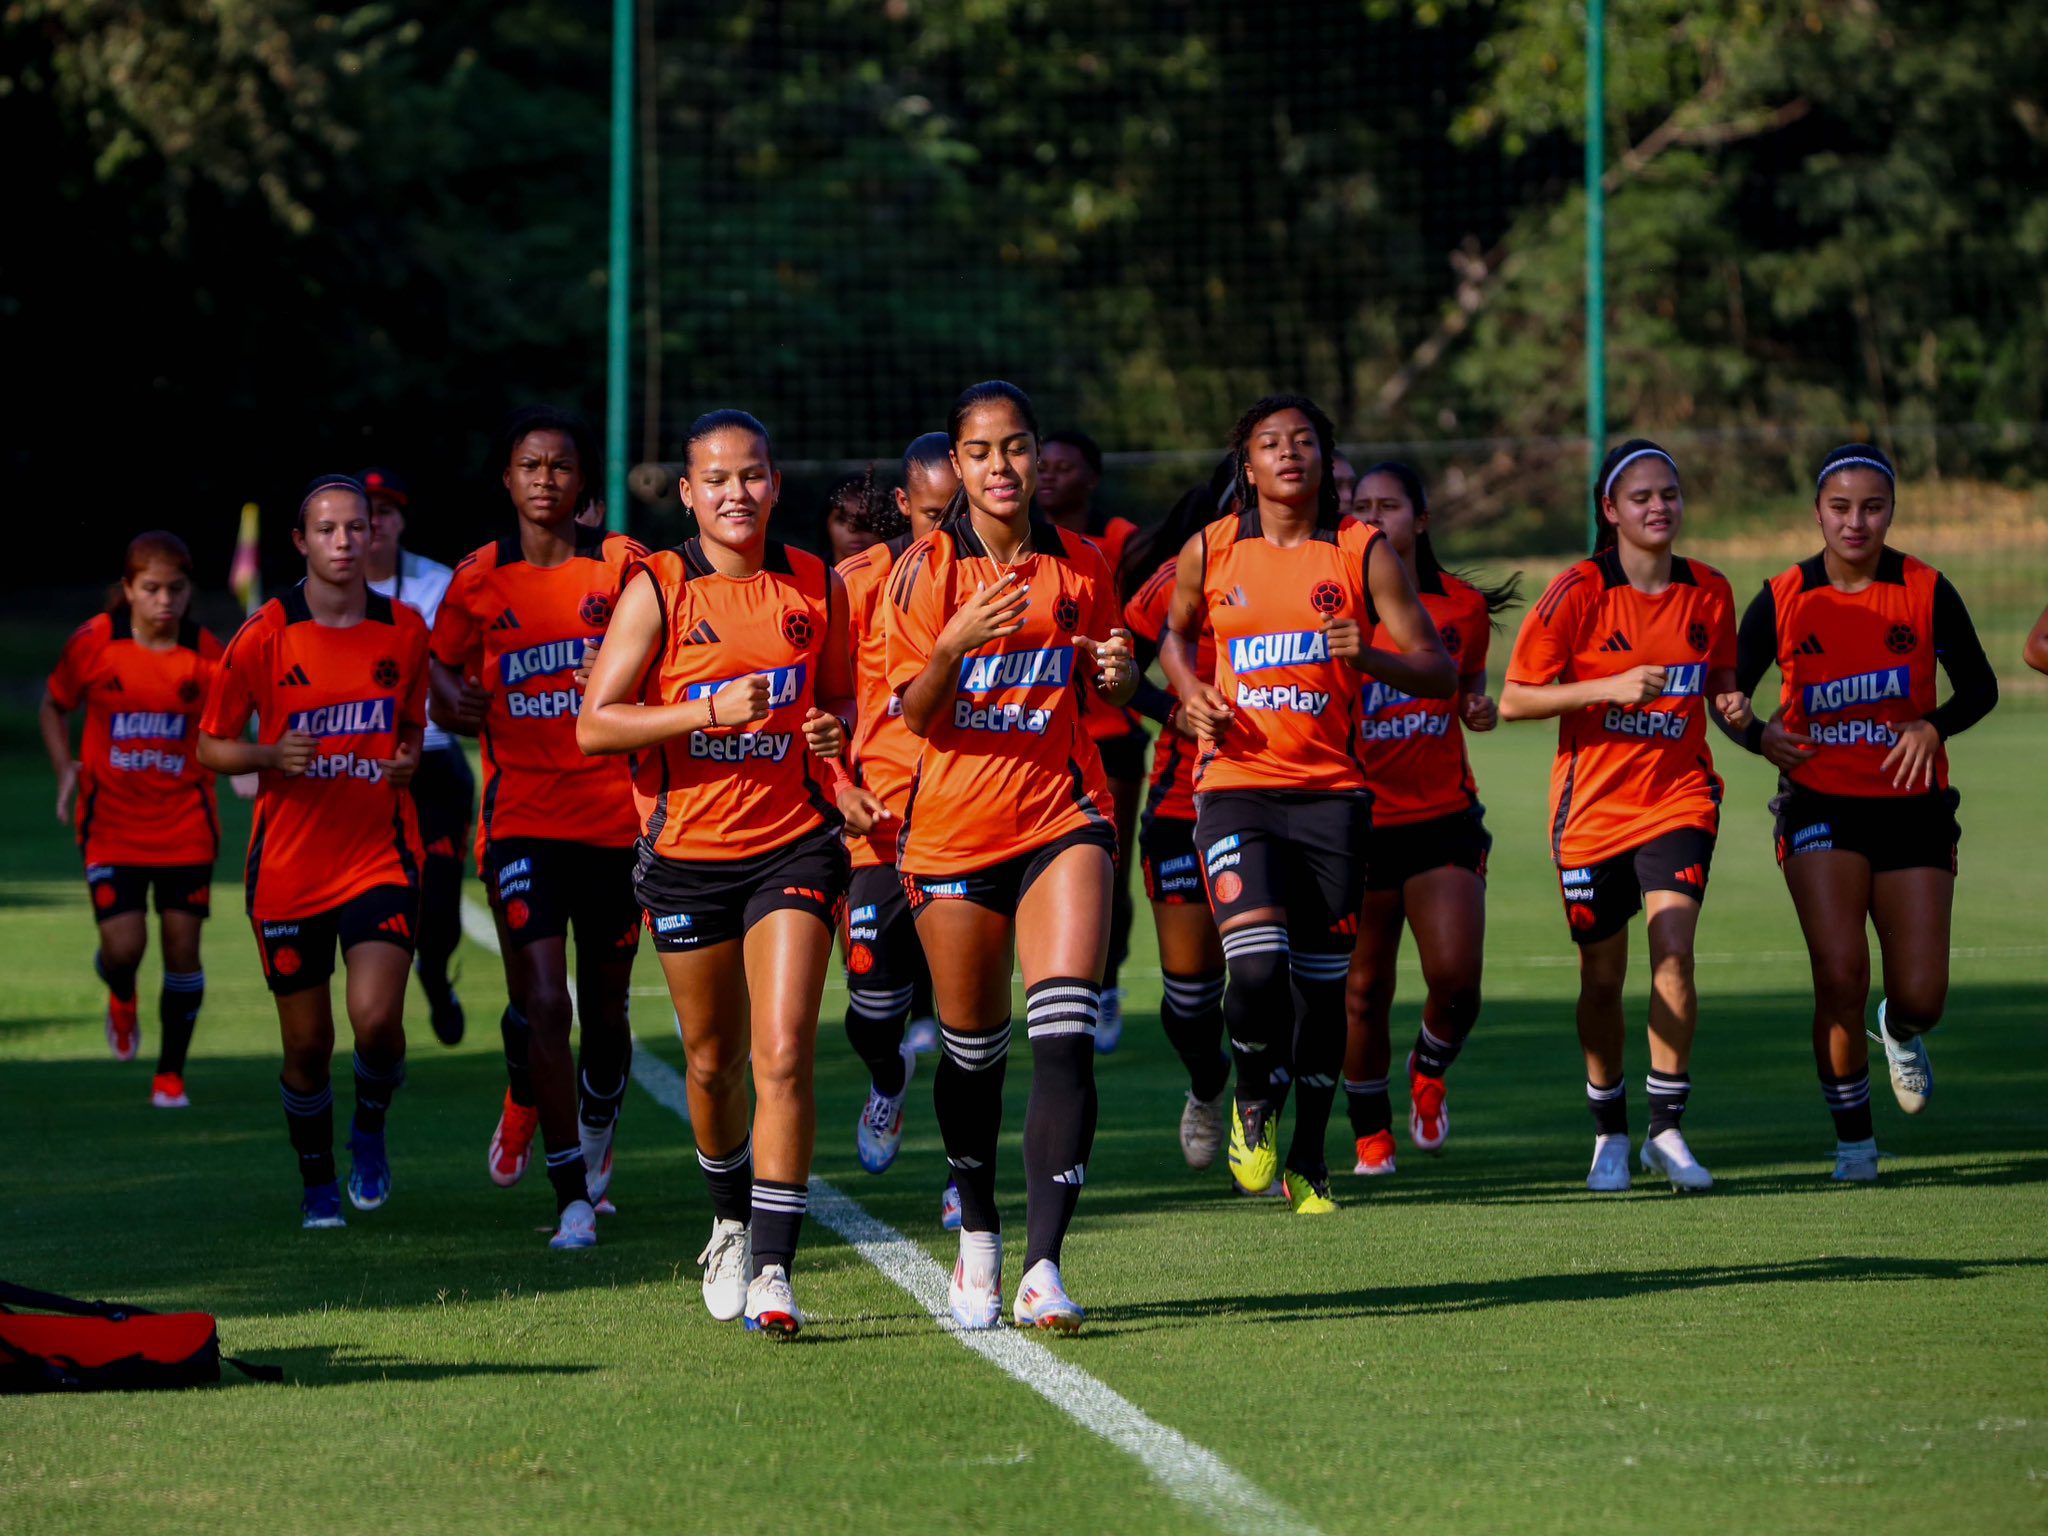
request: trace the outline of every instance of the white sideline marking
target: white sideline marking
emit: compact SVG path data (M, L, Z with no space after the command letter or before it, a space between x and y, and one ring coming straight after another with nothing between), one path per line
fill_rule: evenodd
M1156 1483L1221 1529L1246 1536L1315 1536L1314 1528L1249 1482L1213 1453L1157 1421L1093 1376L1064 1360L1027 1333L1007 1327L973 1332L959 1330L952 1322L948 1302L949 1274L918 1244L874 1216L815 1173L810 1180L809 1214L824 1223L886 1278L910 1296L949 1336L1052 1404L1088 1430L1135 1458ZM684 1078L650 1050L633 1052L632 1075L652 1098L688 1122Z
M1027 1333L1001 1326L990 1331L962 1331L953 1324L948 1300L949 1274L922 1247L874 1216L815 1173L810 1180L810 1212L890 1281L909 1295L947 1334L1117 1448L1134 1457L1155 1482L1223 1530L1245 1536L1318 1536L1316 1530L1209 1451L1157 1421L1093 1376L1062 1359ZM631 1075L653 1099L688 1124L689 1114L684 1078L650 1049L636 1049L631 1056ZM497 934L488 913L465 896L462 904L463 932L492 953L498 952Z

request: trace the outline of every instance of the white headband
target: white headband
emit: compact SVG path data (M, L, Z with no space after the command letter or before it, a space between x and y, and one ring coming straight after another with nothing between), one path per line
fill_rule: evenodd
M1889 483L1895 484L1895 475L1891 466L1879 460L1861 456L1850 456L1833 460L1825 465L1816 482L1816 495L1829 477L1843 469L1857 466L1873 468L1883 474Z
M1611 496L1613 486L1621 473L1631 464L1642 458L1654 456L1662 459L1671 466L1674 473L1678 472L1678 467L1668 454L1659 448L1647 447L1637 450L1623 457L1610 473L1603 485L1601 495L1605 498Z

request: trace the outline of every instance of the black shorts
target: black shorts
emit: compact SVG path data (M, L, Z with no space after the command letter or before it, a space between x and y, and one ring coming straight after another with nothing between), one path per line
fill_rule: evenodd
M1114 863L1117 843L1112 828L1090 824L1067 834L1042 847L977 871L948 875L902 875L902 884L914 920L936 901L962 900L1013 918L1025 894L1058 856L1075 847L1101 847Z
M1483 822L1483 807L1476 805L1470 810L1415 823L1374 828L1369 837L1365 886L1367 891L1398 891L1411 878L1441 867L1463 868L1485 877L1492 839Z
M1110 780L1123 783L1142 783L1145 777L1146 751L1150 741L1149 735L1143 729L1096 742L1106 777Z
M103 920L134 912L145 912L153 886L157 913L182 912L204 919L210 915L210 891L214 867L209 863L171 866L117 865L88 865L85 873L96 919Z
M578 949L630 954L638 948L642 909L635 891L635 851L630 848L598 848L553 839L507 838L491 842L485 849L486 870L481 871L494 909L501 915L514 947L567 936L573 922Z
M633 886L659 952L688 952L740 938L772 911L797 910L813 914L830 929L836 927L838 910L849 884L850 856L837 827L823 826L772 852L738 860L679 862L656 853L643 837L633 870Z
M1356 933L1372 798L1366 794L1228 790L1197 795L1196 839L1203 863L1209 901L1219 927L1237 914L1264 907L1284 908L1291 937L1329 942Z
M1202 883L1200 861L1195 848L1196 822L1148 815L1141 824L1139 842L1146 893L1152 902L1165 905L1204 904L1208 899Z
M1953 788L1918 795L1894 797L1861 797L1822 794L1785 784L1769 805L1775 817L1775 846L1779 865L1802 853L1833 850L1864 856L1874 874L1913 868L1935 868L1955 873L1960 829L1955 813L1961 798Z
M925 959L914 929L902 879L894 864L862 867L852 870L846 896L847 979L850 990L895 993L914 988L925 974Z
M1560 870L1561 888L1573 940L1583 945L1602 941L1621 931L1642 907L1645 892L1674 891L1703 901L1716 843L1715 834L1696 828L1680 828L1662 834L1635 849L1617 855L1592 866Z
M272 995L283 996L327 985L333 973L337 946L344 957L356 945L370 941L390 942L410 954L414 948L419 899L417 889L401 885L380 885L363 892L337 908L310 917L275 921L253 919L267 984Z
M474 777L464 752L456 745L425 751L410 786L416 808L422 843L427 859L450 859L461 865L474 805Z

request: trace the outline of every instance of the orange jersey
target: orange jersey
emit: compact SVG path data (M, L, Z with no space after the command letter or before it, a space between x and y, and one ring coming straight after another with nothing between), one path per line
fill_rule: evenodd
M417 885L421 851L412 795L389 784L380 765L394 755L402 727L425 727L427 628L415 610L370 593L364 620L347 628L326 627L312 618L302 583L259 609L230 642L217 673L200 728L208 735L233 740L257 717L260 742L275 743L289 730L316 738L315 756L301 775L262 771L245 870L247 910L259 922L324 914L377 885Z
M1898 796L1925 791L1900 789L1879 769L1898 740L1897 727L1930 715L1936 704L1936 593L1941 574L1916 558L1887 550L1874 580L1859 593L1843 593L1832 585L1819 554L1780 574L1767 585L1775 606L1783 727L1810 736L1817 747L1809 759L1787 775L1794 784L1820 793L1865 796ZM1949 782L1945 748L1936 749L1935 787L1946 790Z
M460 562L439 608L433 631L434 658L480 683L493 697L479 735L484 776L476 838L478 868L488 868L487 848L494 838L547 838L604 848L630 848L638 835L629 764L620 756L586 757L577 745L575 727L584 694L574 681L587 639L601 639L627 569L647 552L635 540L578 525L574 556L559 566L540 568L525 561L516 534L484 546Z
M1092 687L1081 692L1083 723L1092 739L1099 742L1143 733L1142 719L1132 709L1110 705ZM1127 519L1091 512L1088 528L1079 534L1101 553L1111 577L1113 591L1120 575L1124 556L1131 539L1138 531L1136 524ZM1092 637L1103 640L1106 635Z
M1256 508L1212 522L1202 531L1204 607L1217 645L1215 683L1235 712L1220 744L1205 753L1195 772L1198 791L1253 789L1353 793L1366 788L1357 735L1362 674L1347 662L1330 659L1322 627L1325 618L1351 617L1370 634L1373 624L1366 580L1366 559L1379 530L1347 517L1335 529L1320 529L1299 545L1283 548L1265 540Z
M916 875L968 873L1020 856L1085 827L1107 825L1110 801L1099 754L1082 723L1077 691L1092 687L1093 659L1075 645L1077 637L1106 638L1119 613L1112 577L1099 551L1089 542L1035 518L1030 526L1032 553L1012 568L996 563L964 514L912 545L896 564L883 610L889 683L899 693L925 670L947 621L978 584L994 583L1008 570L1029 588L1022 629L959 662L951 698L923 743L896 860L904 873Z
M1367 677L1362 686L1359 730L1368 786L1374 795L1372 819L1375 826L1406 825L1466 811L1477 803L1476 785L1470 766L1459 708L1461 694L1448 699L1420 699ZM1440 571L1419 585L1418 593L1462 679L1484 674L1492 626L1484 596L1469 584Z
M836 567L846 587L850 636L853 647L857 719L851 750L855 778L899 818L866 837L847 836L854 868L894 864L900 819L905 812L922 742L903 724L901 700L889 684L886 661L886 632L881 606L895 561L910 547L911 537L907 534L854 555Z
M1664 695L1645 705L1593 704L1559 718L1559 742L1551 783L1552 855L1559 868L1590 865L1640 846L1667 831L1688 827L1716 832L1722 790L1706 739L1707 674L1735 665L1736 643L1732 593L1723 574L1699 562L1673 558L1670 586L1652 597L1630 586L1616 552L1610 549L1575 564L1557 577L1525 618L1506 673L1509 683L1538 686L1611 677L1648 663L1669 669Z
M1150 816L1191 822L1197 815L1194 802L1197 743L1177 728L1163 725L1153 755L1146 812ZM1125 606L1124 620L1134 637L1157 647L1166 631L1169 606L1177 580L1177 552L1144 583ZM1213 635L1205 625L1197 643L1195 669L1197 676L1214 677L1215 649Z
M75 818L77 839L87 864L159 866L211 864L219 851L214 775L200 766L195 752L201 712L223 647L212 634L187 620L170 651L153 651L135 641L127 610L94 617L71 635L47 684L51 700L65 712L85 706Z
M828 654L831 572L820 558L770 540L762 570L743 580L718 574L693 538L680 547L648 556L641 569L654 584L663 614L662 647L649 672L641 702L666 705L708 697L726 683L758 672L769 680L770 713L750 725L694 731L634 756L635 795L645 837L656 853L673 860L728 862L775 851L839 816L801 731L803 720L817 699L841 699L852 692L848 657Z

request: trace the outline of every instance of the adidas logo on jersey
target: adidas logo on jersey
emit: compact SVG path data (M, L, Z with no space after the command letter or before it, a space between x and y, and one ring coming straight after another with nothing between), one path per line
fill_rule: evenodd
M110 693L121 693L126 691L119 677L110 677L105 681L104 691Z
M1817 635L1810 633L1794 650L1794 654L1817 656L1825 654Z
M508 607L499 614L488 627L494 631L513 630L521 627L514 611Z
M700 620L684 634L683 644L721 644L719 636L707 620Z
M302 665L294 664L280 680L279 685L283 687L298 686L310 686L310 680Z
M1604 652L1622 652L1631 651L1632 647L1626 636L1621 632L1617 630L1605 641L1601 645L1599 649Z

